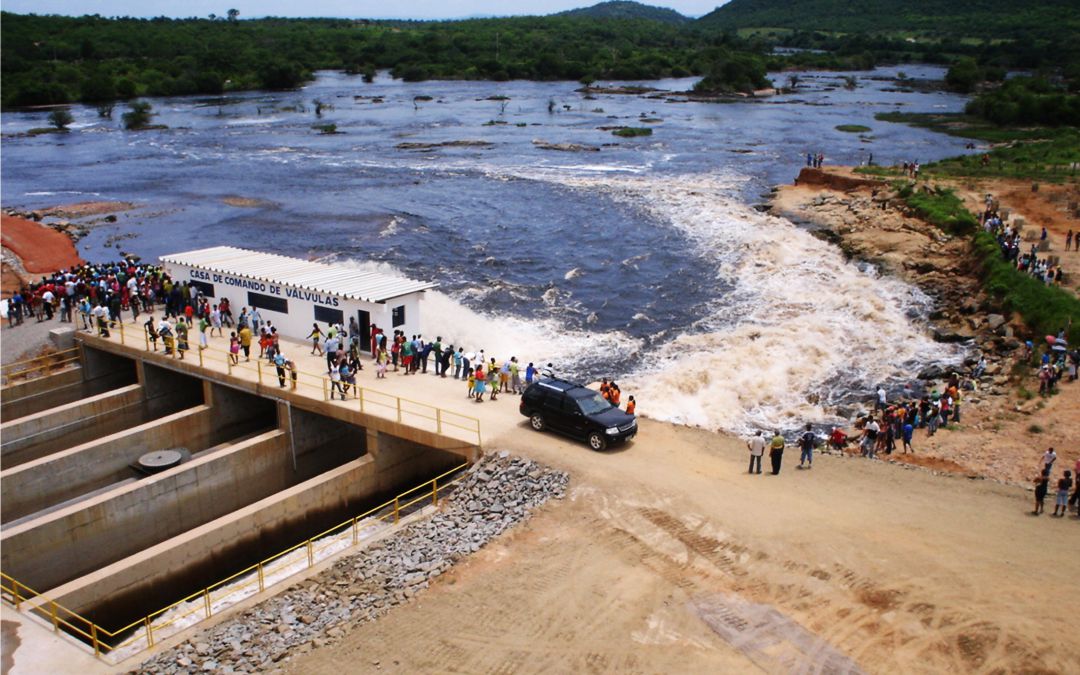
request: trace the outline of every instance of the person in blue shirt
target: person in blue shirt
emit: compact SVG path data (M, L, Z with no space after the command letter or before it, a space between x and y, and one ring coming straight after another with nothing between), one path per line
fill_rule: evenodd
M910 422L903 424L902 431L903 447L905 453L912 452L911 444L914 428L912 424Z

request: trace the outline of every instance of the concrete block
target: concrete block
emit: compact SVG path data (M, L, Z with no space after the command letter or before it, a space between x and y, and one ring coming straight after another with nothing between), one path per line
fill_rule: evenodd
M54 328L49 331L49 340L53 347L61 351L74 348L76 331L74 328L66 327Z

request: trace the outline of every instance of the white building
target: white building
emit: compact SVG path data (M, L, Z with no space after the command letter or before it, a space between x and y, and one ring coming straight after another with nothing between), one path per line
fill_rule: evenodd
M311 332L313 323L318 323L325 334L328 323L340 323L348 329L351 318L355 318L361 328L361 349L370 349L370 325L375 324L388 336L397 328L409 335L421 333L420 304L425 290L436 287L437 283L421 281L226 246L219 246L160 257L161 263L175 283L185 282L197 288L214 304L227 297L235 319L243 307L258 308L263 321L270 321L284 337L303 339Z

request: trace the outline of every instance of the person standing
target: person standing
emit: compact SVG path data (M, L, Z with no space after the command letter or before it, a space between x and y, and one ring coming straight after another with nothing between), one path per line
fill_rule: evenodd
M1063 477L1057 482L1057 492L1055 506L1054 516L1064 517L1067 513L1068 508L1067 505L1069 496L1069 492L1073 485L1072 472L1066 469Z
M777 429L770 443L770 458L772 470L772 475L778 475L780 472L783 454L785 447L785 440Z
M246 325L242 325L238 333L238 338L240 347L245 355L245 361L250 361L250 356L252 337L251 329Z
M1052 446L1044 454L1042 459L1043 467L1041 472L1049 477L1051 474L1052 468L1057 458L1057 454Z
M250 316L251 328L253 333L257 333L262 322L262 318L258 308L253 306Z
M913 452L911 444L914 428L910 422L905 422L902 428L902 436L904 453Z
M311 353L313 356L317 352L319 356L323 355L322 349L320 342L322 335L321 331L317 323L313 323L313 327L307 338L312 340L312 349Z
M816 436L812 430L812 425L808 422L805 426L805 430L801 437L799 442L801 451L799 468L804 468L804 461L807 469L812 468L812 456L813 450L817 442Z
M280 351L275 354L273 361L275 366L280 388L285 388L286 384L286 370L287 360Z
M1033 514L1038 516L1044 512L1044 502L1048 492L1049 475L1041 474L1035 480L1035 506Z
M762 434L761 430L757 430L754 436L747 441L747 446L750 452L750 461L748 473L753 474L761 474L761 462L766 442Z

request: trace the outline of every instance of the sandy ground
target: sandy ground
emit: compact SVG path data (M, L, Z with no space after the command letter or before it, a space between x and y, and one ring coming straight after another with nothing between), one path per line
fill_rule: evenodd
M812 470L797 470L797 452L788 449L781 475L747 475L747 452L741 439L645 419L634 442L599 454L570 439L530 430L513 395L476 405L467 400L462 382L427 375L376 377L369 366L360 373L360 385L434 403L481 419L487 451L506 449L570 472L570 498L544 507L535 517L439 578L427 592L376 622L351 626L343 640L321 648L303 647L280 665L295 673L412 672L793 672L1073 672L1080 659L1077 570L1079 518L1031 517L1030 493L1017 487L854 457L818 456ZM317 372L322 361L298 344L284 347L303 371ZM1059 469L1077 461L1074 450L1062 448ZM1040 450L1031 449L1027 461L1037 465Z
M1027 668L1049 672L1073 672L1080 656L1074 608L1080 597L1074 578L1080 546L1076 520L1029 517L1027 495L1018 489L859 459L820 457L811 471L795 470L792 450L780 475L746 475L746 452L738 439L646 421L637 440L621 450L597 455L578 443L529 430L522 419L489 443L570 471L573 488L569 500L545 508L538 516L443 577L413 603L374 623L357 626L341 643L294 657L288 671L297 673L366 672L723 672L807 670L847 656L867 672L1008 672Z

